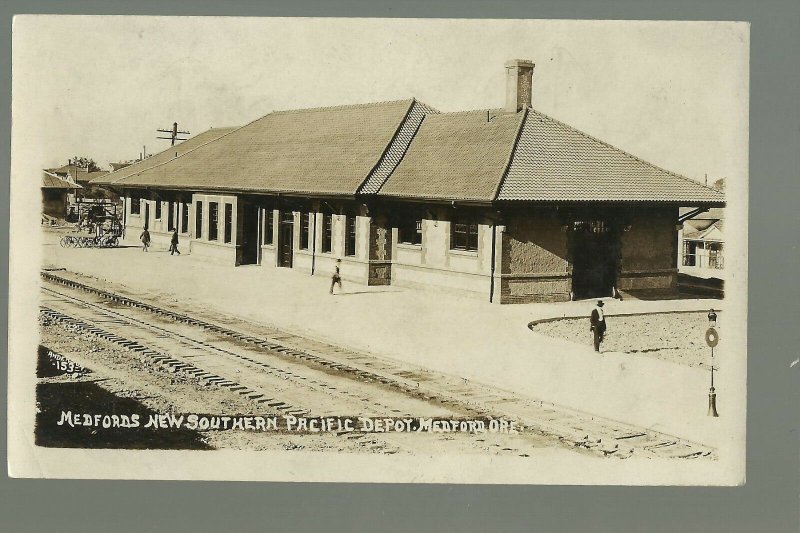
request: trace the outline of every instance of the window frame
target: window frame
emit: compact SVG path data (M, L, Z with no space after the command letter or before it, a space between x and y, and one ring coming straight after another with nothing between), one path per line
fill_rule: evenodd
M189 210L190 202L182 202L180 203L182 211L180 215L179 226L179 231L183 234L187 234L189 230Z
M270 245L270 246L274 244L274 208L264 208L265 226L264 233L262 239L262 244L265 245Z
M203 202L202 200L195 202L195 233L196 231L195 239L203 239Z
M344 255L350 257L356 256L357 238L357 215L348 216L345 217L345 246Z
M423 241L422 228L422 219L405 219L397 226L398 230L398 243L406 245L421 246ZM406 233L410 233L412 237L409 239ZM411 231L412 225L414 229Z
M136 197L130 196L130 215L141 215L141 208L142 200L140 197ZM133 209L136 205L135 210Z
M479 230L479 224L464 217L455 218L451 221L450 242L450 250L466 252L478 252L480 243L478 238ZM463 229L458 228L462 225Z
M225 202L224 205L224 218L223 222L224 226L223 231L223 242L227 244L232 242L232 238L233 208L233 204Z
M300 236L300 250L310 250L311 234L311 217L309 212L300 212L300 223L301 227Z
M209 241L219 241L219 202L209 202L209 213L208 236Z
M333 247L332 248L333 238L333 213L323 213L321 247L321 253L332 253Z
M162 214L162 201L158 198L155 202L154 216L154 220L161 220Z

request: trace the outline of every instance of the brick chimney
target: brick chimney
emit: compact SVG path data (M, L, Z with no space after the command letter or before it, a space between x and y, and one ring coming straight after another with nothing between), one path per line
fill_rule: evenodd
M522 109L531 107L532 78L534 63L527 60L510 60L505 63L506 73L506 99L505 112L514 113L521 111Z

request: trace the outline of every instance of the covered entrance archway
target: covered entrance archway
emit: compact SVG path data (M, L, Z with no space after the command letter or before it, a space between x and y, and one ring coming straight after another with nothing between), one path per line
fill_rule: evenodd
M619 262L620 248L619 231L615 225L606 220L591 219L574 221L571 228L571 237L570 242L572 261L572 299L596 298L614 296Z

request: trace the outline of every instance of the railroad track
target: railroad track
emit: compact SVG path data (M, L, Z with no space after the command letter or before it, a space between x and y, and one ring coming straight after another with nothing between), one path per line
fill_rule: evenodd
M233 391L257 403L287 414L319 415L324 414L367 416L428 416L512 419L530 431L600 455L692 458L716 456L712 448L645 429L575 411L410 365L340 348L280 330L225 317L203 317L200 311L191 315L79 281L69 274L63 275L42 271L45 282L69 288L68 294L43 285L45 295L67 306L57 310L53 301L44 302L42 311L53 319L71 324L126 347L169 368ZM126 328L148 332L147 343L137 342ZM326 400L321 405L315 404L315 395ZM82 308L82 316L71 316ZM174 353L186 353L190 356L178 357ZM346 381L335 386L344 377Z

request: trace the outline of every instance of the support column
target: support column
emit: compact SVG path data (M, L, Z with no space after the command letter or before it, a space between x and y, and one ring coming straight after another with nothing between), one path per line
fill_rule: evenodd
M368 259L369 261L369 270L368 285L391 285L391 273L392 231L388 223L387 217L380 215L377 217L371 217L370 222Z

